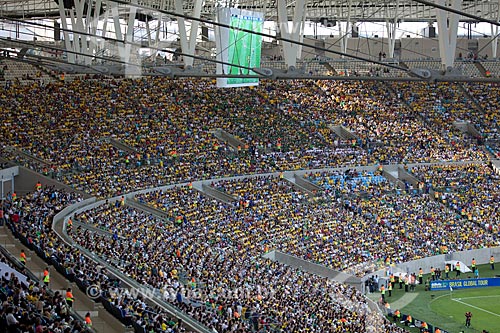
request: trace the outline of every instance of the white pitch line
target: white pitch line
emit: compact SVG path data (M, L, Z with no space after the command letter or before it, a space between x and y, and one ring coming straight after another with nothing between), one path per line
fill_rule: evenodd
M463 302L457 299L453 299L453 301L455 301L461 303L465 305L476 309L490 314L495 316L500 317L500 314L494 313L490 311L477 307L473 305L471 305L465 302Z
M500 295L488 295L484 296L480 296L466 297L458 297L462 300L470 299L487 298L493 298L498 297L496 298L500 297Z

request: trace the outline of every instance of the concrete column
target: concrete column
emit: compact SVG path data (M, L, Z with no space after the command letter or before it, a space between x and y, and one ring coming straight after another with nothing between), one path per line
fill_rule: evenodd
M106 10L104 13L104 17L102 31L102 37L106 37L107 33L107 26L109 18L110 12L110 10ZM101 40L99 44L97 45L96 54L102 50L104 49L105 43L106 42L104 38L101 38Z
M89 52L90 55L95 55L97 51L98 47L97 38L97 32L99 20L99 16L102 2L101 0L96 0L93 16L90 7L87 13L87 21L88 29L91 35L90 39ZM106 26L106 22L104 22L103 32ZM91 64L91 61L88 63L87 64Z
M399 0L396 0L396 5L394 14L394 18L391 20L387 19L386 22L386 26L388 37L388 55L390 59L394 59L394 54L396 35L396 30L398 18L398 14ZM386 17L389 17L388 8L386 5L385 9L386 13Z
M111 8L111 12L113 20L114 28L116 39L122 40L123 38L122 32L121 29L121 25L119 19L118 7L117 3L111 1L107 3Z
M154 47L158 47L159 40L160 36L160 32L162 27L163 21L163 16L160 12L160 14L158 18L157 24L154 41L153 43Z
M491 40L492 54L492 58L495 59L497 58L498 40L498 26L492 25L491 26Z
M137 12L137 7L132 6L128 7L128 20L124 34L122 31L122 27L118 13L118 5L111 1L107 3L111 6L111 13L112 15L115 33L115 38L117 41L113 43L117 50L120 61L125 64L125 69L124 76L136 76L140 74L140 68L137 63L139 59L131 59L132 53L135 53L138 48L137 46L133 45L133 35L136 12ZM134 61L134 65L130 64Z
M67 31L63 31L66 49L73 52L68 54L68 61L72 63L79 63L90 64L92 60L92 57L96 48L97 40L95 36L99 19L99 15L101 7L101 0L96 0L94 6L88 5L86 12L85 10L86 0L75 0L73 8L64 8L64 3L62 0L59 4L59 12L61 17L62 25L64 30L68 29L68 20L70 20L72 29L73 44L70 40L70 33ZM95 35L88 38L88 33ZM92 15L92 10L94 10L94 15Z
M348 37L349 37L350 29L354 26L351 22L351 12L352 0L349 0L348 5L348 16L346 24L346 30L345 35L342 31L342 26L341 22L338 22L339 28L340 44L341 48L341 52L346 53L347 53ZM339 13L339 17L341 17L340 8L338 9ZM341 58L345 58L344 54L343 56L342 54Z
M396 26L397 22L393 21L386 20L386 27L388 35L388 56L391 60L392 59L394 58L395 40Z
M303 19L300 26L299 38L299 42L302 43L304 42L304 33L305 21L306 17L307 16L303 15ZM303 49L302 45L298 45L296 57L297 59L301 59L302 57L302 49Z
M389 13L389 9L386 4L385 8L384 6L385 12L385 17L388 17L385 21L385 26L387 30L387 38L389 58L391 59L394 58L394 45L396 45L396 27L398 19L398 14L399 0L396 0L396 10L395 8L393 19L389 19L389 16L391 16L391 13Z
M492 58L497 59L498 41L499 27L496 25L491 24L491 38L492 54ZM496 22L500 21L500 0L499 0L497 5L496 18Z
M278 19L279 29L282 37L299 43L304 18L305 8L305 0L296 0L294 11L291 32L288 23L288 17L286 0L278 0L277 4L278 6ZM297 58L300 57L299 52L299 45L289 42L283 42L283 49L285 64L289 67L295 67L297 62Z
M449 67L453 67L454 64L456 47L458 26L459 22L459 17L456 13L451 13L441 9L436 9L437 14L438 36L441 60L442 66L445 70ZM461 10L462 4L462 0L451 0L449 1L451 9ZM437 5L445 6L447 1L445 0L436 0Z
M192 66L194 61L194 57L189 57L189 55L194 55L195 51L196 41L198 33L199 21L195 20L191 20L191 27L189 39L188 38L185 23L185 19L179 16L178 20L179 36L181 45L182 53L184 54L183 59L185 66ZM192 14L192 17L200 19L202 0L194 0L194 10ZM184 15L182 0L175 0L175 10L177 14Z
M58 6L59 4L59 14L61 19L61 23L63 28L63 33L65 45L65 49L69 51L73 50L71 43L69 34L67 21L66 10L64 7L64 3L63 1L59 1ZM75 54L71 52L67 52L67 59L69 63L75 63L76 59Z

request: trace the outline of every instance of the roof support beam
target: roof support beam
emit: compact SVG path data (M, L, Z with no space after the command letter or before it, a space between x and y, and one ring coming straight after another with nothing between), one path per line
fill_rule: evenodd
M297 43L292 43L287 41L283 41L283 49L285 64L289 67L295 67L297 62L297 58L300 58L299 50L300 38L305 12L305 0L296 0L295 5L291 31L288 24L287 5L286 0L278 0L277 4L278 8L278 19L279 29L281 36L288 40L291 40Z
M498 42L499 29L498 25L495 25L491 24L491 38L492 56L495 60L497 58ZM496 15L496 21L500 21L500 0L498 0L498 5Z
M454 64L459 20L459 15L454 12L446 11L442 9L437 9L437 16L439 48L441 58L441 62L444 70L452 68ZM457 11L461 10L462 0L449 0L452 8ZM446 0L437 0L437 3L444 7Z
M342 53L347 54L348 39L350 32L349 30L353 28L354 26L351 21L351 12L352 0L349 0L348 5L348 15L346 23L346 31L344 35L342 31L342 26L341 22L338 22L339 26L340 42ZM342 55L341 58L344 58L344 55Z
M399 0L396 0L396 5L395 9L394 18L391 20L387 19L386 22L386 27L388 35L388 55L390 59L394 59L394 55L396 36L396 30L398 19L398 14ZM386 14L387 18L389 15L387 5L387 3L385 8Z
M63 29L62 28L64 38L65 46L66 50L72 50L71 42L70 37L67 21L66 10L64 7L64 5L63 1L59 1L58 6L59 4L59 14L61 18L61 21ZM76 58L75 53L67 53L67 56L68 62L72 63L76 63Z
M188 38L185 23L185 18L181 16L178 17L178 21L179 35L182 50L183 56L184 65L187 67L192 66L194 62L194 58L188 56L195 54L196 39L198 34L199 20L195 20L200 18L201 10L202 0L194 0L194 10L192 16L197 19L191 20L191 26L189 40ZM183 4L182 0L175 0L175 5L176 13L184 16Z

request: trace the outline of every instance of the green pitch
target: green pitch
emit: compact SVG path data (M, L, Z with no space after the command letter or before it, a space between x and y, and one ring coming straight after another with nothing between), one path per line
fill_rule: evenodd
M496 287L494 288L482 288L467 290L460 290L450 293L448 292L443 295L435 296L435 298L429 302L429 308L437 315L441 317L442 326L452 332L459 332L463 330L472 332L486 330L490 332L498 332L500 329L500 288ZM465 319L464 313L470 311L473 315L471 322L471 328L464 327Z
M470 333L480 333L485 330L491 333L500 332L500 287L468 289L449 291L425 291L423 286L417 286L415 291L406 293L397 287L393 290L392 297L385 297L391 305L392 310L400 309L403 314L410 314L415 318L426 321L430 324L438 326L452 333L457 333L461 332ZM498 268L494 271L490 270L488 265L478 265L480 271L481 277L493 277L500 274L500 269ZM464 313L470 311L473 315L470 328L465 327L465 318ZM379 293L368 295L372 299L378 299ZM405 328L411 332L419 332L418 328ZM462 278L468 278L467 274ZM423 276L425 280L429 276Z

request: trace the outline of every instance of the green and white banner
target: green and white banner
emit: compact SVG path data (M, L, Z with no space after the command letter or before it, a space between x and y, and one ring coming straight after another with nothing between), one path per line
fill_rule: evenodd
M263 28L264 21L264 17L263 13L233 8L221 8L217 13L217 21L222 24L230 26L232 28L221 27L217 26L215 36L216 41L217 59L218 60L228 64L217 64L217 74L246 75L258 75L250 68L259 68L261 59L262 36L252 33L253 32L261 33ZM240 78L217 78L217 87L230 87L253 86L258 85L260 79L256 78ZM238 29L244 29L244 32ZM242 68L238 66L247 67Z

